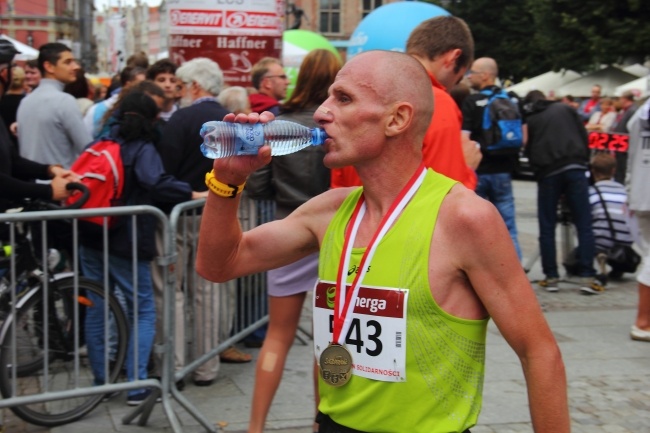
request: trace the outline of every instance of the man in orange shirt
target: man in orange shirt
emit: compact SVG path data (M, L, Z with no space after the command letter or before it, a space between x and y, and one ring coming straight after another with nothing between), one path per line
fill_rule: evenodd
M461 80L473 60L474 44L472 34L465 22L460 18L449 16L430 18L422 23L411 32L406 45L406 51L423 65L431 79L434 98L434 112L423 142L424 164L436 171L462 183L468 188L474 190L477 183L477 177L474 170L480 162L482 156L479 147L474 142L461 138L462 115L460 109L447 91ZM332 170L331 187L354 186L362 184L352 167Z

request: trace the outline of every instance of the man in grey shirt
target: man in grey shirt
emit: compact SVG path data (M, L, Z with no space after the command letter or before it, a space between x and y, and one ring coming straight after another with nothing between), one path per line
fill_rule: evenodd
M76 81L76 74L80 66L66 45L59 43L46 43L39 50L38 65L43 77L38 87L21 101L17 114L19 144L21 156L45 164L61 164L68 169L92 138L84 126L82 116L74 97L63 92L64 85Z

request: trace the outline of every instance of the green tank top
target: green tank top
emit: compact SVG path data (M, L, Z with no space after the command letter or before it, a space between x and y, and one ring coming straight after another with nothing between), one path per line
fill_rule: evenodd
M320 380L319 391L321 399L319 409L341 425L366 432L413 433L461 432L476 424L481 407L484 371L486 331L488 320L468 320L455 317L443 311L432 298L428 277L429 253L433 232L442 200L456 182L429 169L421 186L394 225L381 241L361 286L399 288L408 290L406 314L406 376L403 382L387 382L353 375L346 385L334 387ZM344 242L344 231L362 191L361 187L349 195L335 215L326 232L320 252L319 277L321 281L335 281ZM365 248L353 248L347 283L351 283ZM349 348L354 364L355 348Z

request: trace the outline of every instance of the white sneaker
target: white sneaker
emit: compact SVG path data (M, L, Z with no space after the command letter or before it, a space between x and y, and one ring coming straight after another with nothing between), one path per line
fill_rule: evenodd
M559 280L559 278L553 277L547 277L543 280L538 281L538 286L543 288L548 292L558 292L559 288L558 286Z
M634 340L641 341L650 342L650 331L648 331L641 329L634 325L631 328L630 337Z
M581 280L582 287L580 287L580 293L588 295L593 295L600 294L605 292L605 288L600 282L600 281L595 278L591 277L583 278Z

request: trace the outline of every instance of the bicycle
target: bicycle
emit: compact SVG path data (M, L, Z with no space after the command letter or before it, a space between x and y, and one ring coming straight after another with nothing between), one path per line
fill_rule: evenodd
M45 253L40 261L31 243L27 224L18 221L15 225L13 247L9 256L0 261L0 316L3 320L0 329L0 393L4 398L21 397L94 385L94 377L87 357L82 350L84 345L82 328L84 313L90 308L99 308L88 298L91 293L105 300L105 290L100 284L71 272L53 272L47 267ZM49 427L66 424L80 419L91 411L105 398L105 394L92 394L83 396L17 405L9 408L19 417L32 424ZM117 381L123 366L126 355L129 329L126 317L117 299L109 292L104 311L104 319L115 323L116 342L112 361L106 364L105 376L108 384ZM25 210L70 209L36 201L27 205ZM74 208L80 207L87 198L87 189L83 185L71 184L74 189L85 190L85 197L75 203Z

